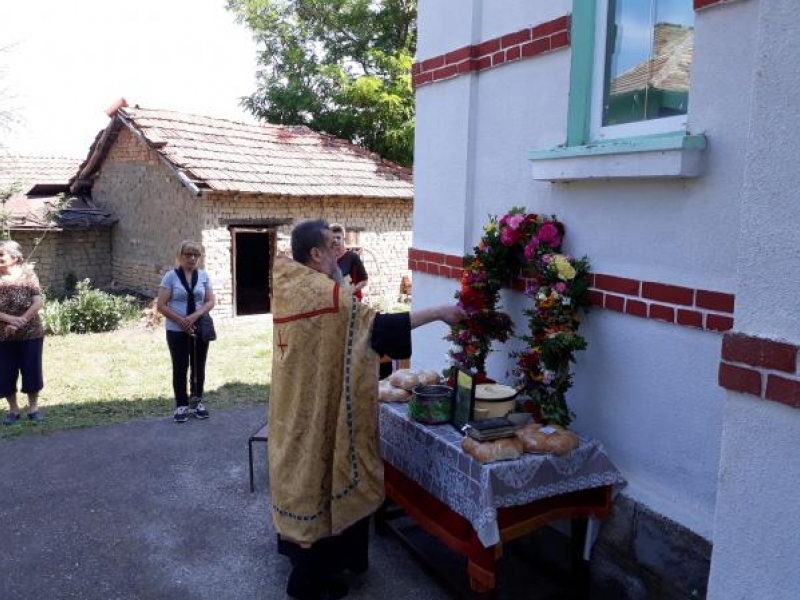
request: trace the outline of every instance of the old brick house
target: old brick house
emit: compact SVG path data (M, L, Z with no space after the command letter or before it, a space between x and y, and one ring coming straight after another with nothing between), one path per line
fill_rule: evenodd
M217 297L216 315L223 317L269 312L270 272L273 256L296 222L311 218L323 218L346 225L349 244L359 247L370 277L367 300L396 299L404 275L408 274L407 259L411 238L413 186L410 172L346 142L302 127L248 124L169 111L122 107L113 112L108 126L97 137L71 184L72 193L90 195L95 203L120 219L111 236L111 270L115 285L154 294L163 273L174 265L176 247L182 239L193 238L203 242L205 265L213 280Z
M68 196L69 182L81 164L81 159L56 157L0 156L0 191L14 191L0 206L0 220L12 239L20 243L27 260L35 265L36 272L43 286L54 291L62 291L68 277L80 280L89 278L94 286L105 286L111 283L111 230L115 220L111 214L96 207L88 196ZM61 202L61 194L67 194L64 198L65 202Z

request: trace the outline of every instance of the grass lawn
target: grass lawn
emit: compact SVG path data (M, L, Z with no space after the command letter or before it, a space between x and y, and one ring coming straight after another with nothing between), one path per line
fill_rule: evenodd
M36 426L24 419L12 426L0 426L0 438L43 433L54 430L110 424L146 417L171 418L174 405L171 383L171 366L163 326L149 331L136 323L109 333L45 337L44 370L45 387L40 396L40 407L47 420ZM207 364L204 402L212 414L216 410L240 406L266 405L269 389L272 347L272 326L269 317L247 317L240 319L217 323L218 339L211 343ZM19 393L20 408L24 411L26 397ZM0 400L4 415L8 405Z

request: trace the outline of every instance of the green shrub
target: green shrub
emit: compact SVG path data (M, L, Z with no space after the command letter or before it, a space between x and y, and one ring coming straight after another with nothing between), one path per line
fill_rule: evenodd
M122 296L92 288L89 279L76 283L74 295L63 299L53 299L46 302L41 314L46 333L57 335L63 335L69 333L84 333L113 331L118 328L122 322L140 317L141 310L138 301L132 296Z
M71 324L68 311L64 309L63 301L55 299L46 298L44 305L40 313L45 332L51 335L67 335L70 331Z

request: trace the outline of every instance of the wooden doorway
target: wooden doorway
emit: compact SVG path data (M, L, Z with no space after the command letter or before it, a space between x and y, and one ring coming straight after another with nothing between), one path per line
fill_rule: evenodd
M276 231L270 228L232 227L234 314L243 315L265 314L271 312L271 268L276 246Z

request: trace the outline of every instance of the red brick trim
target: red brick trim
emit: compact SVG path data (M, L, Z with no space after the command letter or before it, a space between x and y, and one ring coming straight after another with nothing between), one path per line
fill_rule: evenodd
M596 272L593 276L589 294L592 306L637 317L657 320L681 326L716 332L724 332L732 329L735 299L733 294L615 276ZM463 272L461 257L411 248L409 252L409 268L413 271L459 280ZM524 291L528 281L518 277L510 287L518 291Z
M409 251L409 269L413 271L429 274L441 277L459 280L463 273L463 257L410 248Z
M637 317L658 320L681 326L724 333L717 383L725 389L781 403L794 408L800 408L800 372L798 368L799 345L732 332L735 298L733 294L615 276L608 274L594 273L589 293L592 306ZM411 248L409 252L409 268L413 271L458 280L463 274L463 257ZM510 287L521 292L526 289L527 279L517 278Z
M418 61L412 67L412 84L417 87L448 79L475 71L480 71L570 46L570 37L571 15L566 15L550 21L473 45L465 46L445 54Z
M728 332L723 336L722 355L719 370L719 385L729 390L746 394L781 403L794 408L800 408L800 372L798 372L798 346L787 342L751 336L740 333Z
M694 10L697 11L718 5L729 3L737 0L694 0Z
M447 53L418 61L412 67L412 85L419 87L463 75L475 71L480 71L571 46L571 15L564 15L553 20L494 38L472 45L465 46ZM694 0L694 10L698 11L712 7L733 2L737 0Z

